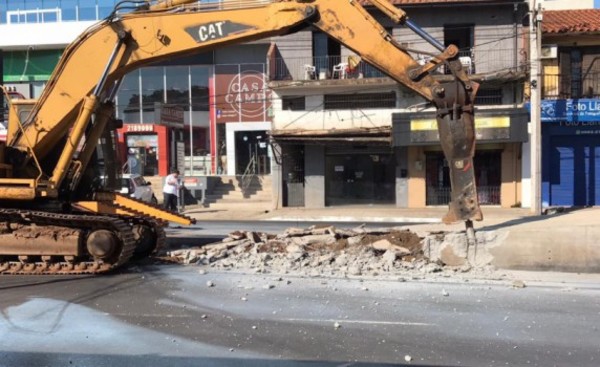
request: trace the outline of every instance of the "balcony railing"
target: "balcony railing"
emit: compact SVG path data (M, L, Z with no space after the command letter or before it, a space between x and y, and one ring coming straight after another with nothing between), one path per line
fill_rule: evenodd
M383 73L374 67L362 61L357 56L343 57L339 56L308 57L294 58L273 58L269 60L269 79L273 81L290 80L313 80L369 78L384 77Z
M600 98L600 71L592 71L594 72L589 72L580 77L569 74L544 74L542 82L542 98L547 99L560 99L583 98Z
M115 5L121 1L117 0L104 0L100 1L92 0L32 0L17 2L10 0L0 0L0 23L4 24L27 23L45 23L69 21L95 21L106 18L112 11Z
M269 80L273 81L292 80L316 80L339 79L354 79L384 77L384 73L363 61L357 56L347 56L331 55L333 56L313 57L278 58L274 57L269 58ZM460 52L460 60L468 74L483 74L516 71L524 71L526 65L525 54L516 49L506 49L480 48L476 47L470 50ZM416 54L414 59L422 65L427 62L429 56ZM439 73L445 73L445 66L439 67Z
M451 187L444 187L426 186L426 205L447 205L451 199ZM481 205L500 205L500 186L478 186L477 191L479 203Z

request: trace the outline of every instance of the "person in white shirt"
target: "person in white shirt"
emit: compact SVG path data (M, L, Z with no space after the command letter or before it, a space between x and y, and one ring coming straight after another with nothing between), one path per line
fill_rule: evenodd
M165 184L163 188L164 201L164 205L165 209L176 212L177 210L177 205L180 188L179 177L179 171L175 169L168 175L165 180Z

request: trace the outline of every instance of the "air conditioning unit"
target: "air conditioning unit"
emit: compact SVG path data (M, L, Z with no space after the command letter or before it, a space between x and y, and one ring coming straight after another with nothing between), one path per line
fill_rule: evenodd
M543 45L541 49L540 59L553 59L557 58L557 46L555 45Z

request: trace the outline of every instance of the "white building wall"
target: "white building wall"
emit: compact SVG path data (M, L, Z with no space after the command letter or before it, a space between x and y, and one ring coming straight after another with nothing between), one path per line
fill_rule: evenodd
M276 113L273 125L276 130L290 131L305 130L333 130L342 131L345 129L362 129L391 126L391 113L397 111L389 109L355 109L349 110L289 111L281 111Z
M31 46L35 49L58 49L63 48L75 40L79 35L96 22L92 21L84 22L65 22L43 23L5 24L0 24L0 49L6 51L26 49Z
M531 208L532 202L532 193L531 170L531 143L530 145L531 138L531 134L528 142L523 143L522 148L522 154L521 187L521 201L522 207L527 208Z
M587 9L594 9L594 0L537 0L535 4L541 4L542 8L546 10L564 10ZM532 3L530 0L530 4Z
M271 131L271 122L233 122L231 123L226 123L226 145L227 149L226 153L227 161L227 170L226 175L236 175L236 166L235 133L241 131Z

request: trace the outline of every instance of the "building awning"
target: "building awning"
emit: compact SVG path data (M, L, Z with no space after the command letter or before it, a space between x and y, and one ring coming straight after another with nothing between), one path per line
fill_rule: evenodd
M3 53L3 64L4 82L19 82L48 81L60 58L62 50L30 50L28 51L11 51Z
M271 130L269 134L273 140L279 143L386 143L391 145L392 139L390 126L385 127L354 129L332 130Z
M475 133L477 142L496 143L519 142L526 142L528 138L527 126L529 121L529 114L527 110L523 108L504 108L500 109L480 110L475 111ZM392 118L393 122L393 142L394 146L411 146L439 144L440 140L437 128L437 121L434 113L427 112L423 113L394 113Z

